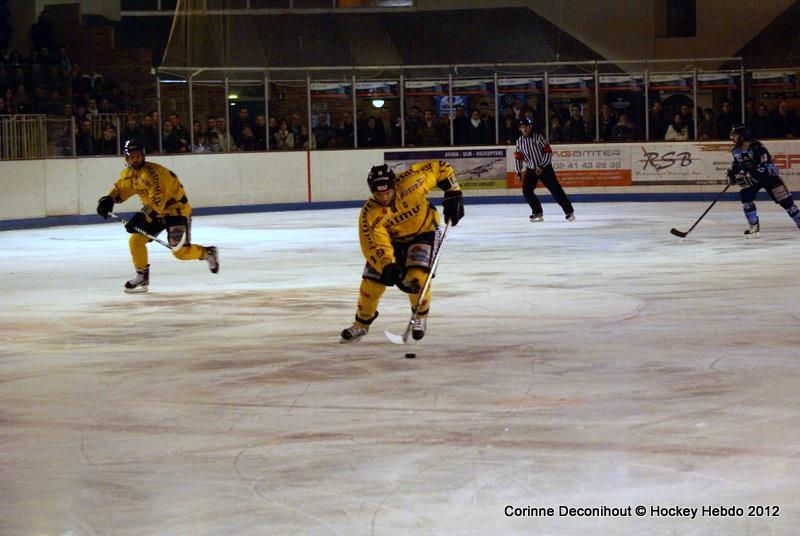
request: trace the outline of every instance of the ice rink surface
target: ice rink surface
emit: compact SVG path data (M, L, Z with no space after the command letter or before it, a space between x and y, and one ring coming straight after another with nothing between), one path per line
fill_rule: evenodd
M665 535L796 534L800 519L800 276L800 234L780 207L761 201L762 238L744 240L745 221L738 203L720 203L687 239L668 234L671 227L687 230L708 203L577 203L578 222L566 223L557 205L545 204L545 223L529 224L526 205L467 205L467 217L448 234L435 284L428 334L414 349L418 359L404 359L405 348L387 343L382 330L402 331L410 311L404 294L388 288L371 333L360 344L340 345L338 333L352 321L363 260L357 243L356 209L195 217L193 242L220 247L221 273L210 275L204 262L179 262L158 244L150 244L151 286L147 295L124 295L122 285L132 274L125 231L119 223L0 232L0 535L345 535L632 534ZM644 517L558 516L560 505L576 508L648 508ZM553 517L507 517L506 506L555 508ZM697 518L651 515L650 506L698 508ZM702 506L744 508L743 516L702 517ZM779 516L748 516L750 505L777 507Z

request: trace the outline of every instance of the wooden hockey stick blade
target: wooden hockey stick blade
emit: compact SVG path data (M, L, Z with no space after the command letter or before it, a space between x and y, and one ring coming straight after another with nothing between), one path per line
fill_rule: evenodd
M384 333L387 339L391 342L395 344L402 345L406 343L402 336L398 335L392 333L387 330L388 331L384 331Z
M674 235L680 237L686 237L688 233L680 231L674 228L672 228L670 232Z

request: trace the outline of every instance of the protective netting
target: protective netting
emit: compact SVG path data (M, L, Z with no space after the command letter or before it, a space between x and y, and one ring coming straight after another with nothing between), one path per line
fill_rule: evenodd
M648 9L629 2L576 1L540 2L519 5L466 9L420 2L408 8L348 10L323 1L318 6L295 1L291 10L268 9L282 5L242 0L179 0L159 74L191 82L191 100L187 85L162 88L165 107L206 126L210 119L226 116L234 142L239 136L239 123L253 122L260 114L270 126L263 146L281 148L273 136L284 120L297 137L301 127L318 133L321 139L304 142L314 148L384 146L490 145L508 143L517 136L520 108L529 113L554 142L664 140L671 123L688 139L726 139L730 124L752 121L762 103L770 117L777 116L782 102L797 108L800 86L795 68L800 65L800 2L777 0L765 4L744 0L743 5L769 13L758 20L763 30L753 29L737 46L744 59L647 60L662 39L704 37L702 31L715 23L723 34L736 28L728 3L687 0L654 0ZM625 27L646 21L654 27L648 41L638 29ZM620 40L612 47L595 29L606 29ZM480 132L458 127L469 119L480 120ZM786 137L771 126L761 133L763 137ZM326 142L328 125L344 135ZM370 119L383 129L374 140ZM603 51L613 51L614 59L606 58ZM723 56L732 57L732 45Z

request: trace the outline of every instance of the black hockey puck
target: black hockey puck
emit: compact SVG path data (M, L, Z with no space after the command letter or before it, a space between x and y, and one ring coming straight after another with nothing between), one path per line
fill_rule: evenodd
M416 354L414 353L406 353L405 356L405 358L410 359L416 358Z

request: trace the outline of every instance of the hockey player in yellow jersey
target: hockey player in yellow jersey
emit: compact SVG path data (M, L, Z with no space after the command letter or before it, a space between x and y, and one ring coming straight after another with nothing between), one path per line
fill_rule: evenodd
M170 246L177 247L185 237L182 247L173 250L173 255L180 260L206 260L212 273L217 273L219 269L219 257L216 247L191 244L191 209L184 189L175 173L156 163L145 161L145 151L143 146L137 142L130 140L125 143L125 155L126 167L108 194L98 200L97 213L107 219L112 211L115 203L121 203L137 193L143 204L141 211L135 213L124 227L130 234L129 245L134 266L137 272L135 277L125 283L124 290L129 293L147 292L149 285L149 269L147 245L151 240L135 229L139 229L155 237L166 229Z
M453 169L446 161L425 161L413 165L397 176L386 164L371 168L367 181L372 194L363 207L359 216L359 233L361 249L366 260L354 324L342 331L340 343L357 342L366 335L372 322L377 318L379 301L387 286L397 285L400 290L408 294L412 310L421 299L411 336L416 340L422 339L425 333L430 304L430 285L424 298L420 295L440 240L439 215L426 196L436 185L444 191L443 210L445 222L455 226L464 214L462 195Z

